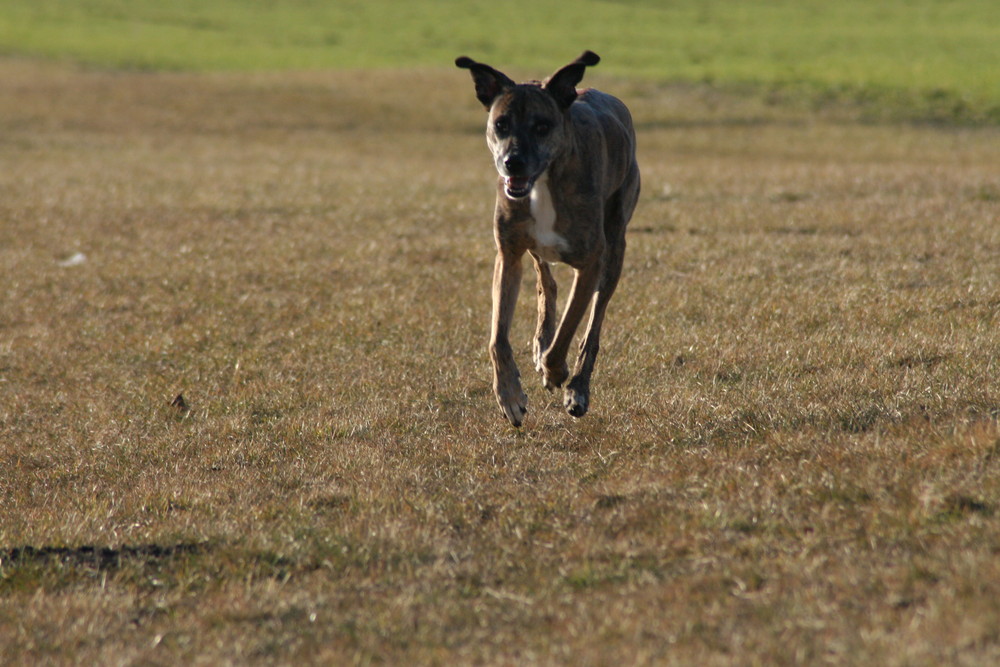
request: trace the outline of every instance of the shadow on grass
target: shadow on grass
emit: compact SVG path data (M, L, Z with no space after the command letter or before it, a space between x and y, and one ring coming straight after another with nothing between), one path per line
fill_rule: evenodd
M7 567L15 567L33 564L45 564L55 561L68 565L90 567L103 571L119 569L124 563L140 561L149 564L165 561L181 555L191 555L203 553L209 549L209 544L204 542L167 545L151 544L131 546L125 545L119 548L99 547L87 545L75 547L55 546L20 546L0 551L0 565Z

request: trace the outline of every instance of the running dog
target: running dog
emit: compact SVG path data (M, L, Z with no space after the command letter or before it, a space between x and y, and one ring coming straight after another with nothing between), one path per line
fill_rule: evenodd
M526 251L532 258L537 276L538 317L533 346L534 364L548 390L564 387L564 406L572 417L583 417L590 404L590 382L607 305L617 285L623 265L626 229L641 190L634 128L629 111L619 99L593 89L577 90L586 68L601 61L595 53L587 51L544 81L517 84L498 70L463 56L455 61L457 67L471 70L477 98L488 111L486 137L498 174L494 229L497 248L492 291L493 306L490 347L495 397L507 421L519 428L528 408L508 337L521 280L523 255ZM556 324L557 287L548 263L559 261L574 269L574 282L561 320ZM592 310L571 377L566 360L573 336L591 304Z

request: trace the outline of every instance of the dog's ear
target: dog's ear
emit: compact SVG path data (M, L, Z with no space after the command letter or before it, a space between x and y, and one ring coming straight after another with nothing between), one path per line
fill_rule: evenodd
M561 108L566 109L571 105L578 95L576 85L582 80L586 67L597 65L600 61L600 57L596 54L589 50L584 52L573 62L565 66L556 72L543 83L543 88L552 94Z
M465 56L456 59L455 63L458 68L470 69L475 85L477 98L489 110L494 100L506 89L515 86L514 82L504 74L487 65L477 62Z

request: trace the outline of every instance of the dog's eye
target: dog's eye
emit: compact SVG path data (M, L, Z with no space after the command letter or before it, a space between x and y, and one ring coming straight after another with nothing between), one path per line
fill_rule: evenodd
M494 127L495 132L499 135L505 135L509 133L510 129L509 121L505 117L501 117L495 120Z
M537 121L534 127L535 133L539 136L545 136L551 131L552 127L550 123L546 121Z

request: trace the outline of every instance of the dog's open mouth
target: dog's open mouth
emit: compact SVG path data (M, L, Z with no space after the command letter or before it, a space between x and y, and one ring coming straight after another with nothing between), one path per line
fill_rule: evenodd
M513 199L517 199L525 197L529 195L535 182L535 177L504 177L504 186L506 195Z

